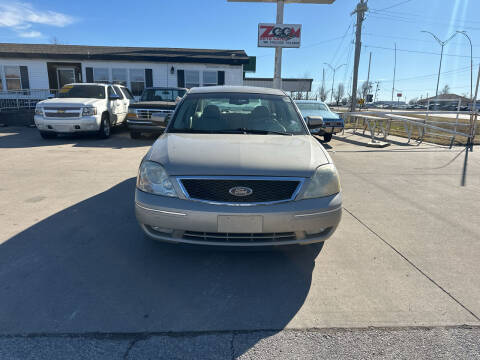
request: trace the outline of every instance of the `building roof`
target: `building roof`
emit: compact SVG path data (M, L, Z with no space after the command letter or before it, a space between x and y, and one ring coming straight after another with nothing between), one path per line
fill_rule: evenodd
M129 61L162 62L206 63L237 65L248 63L248 57L244 50L191 49L171 48L133 47L99 46L71 45L37 44L0 43L0 58L15 58L65 60L106 60Z
M189 92L190 94L207 93L248 93L261 94L276 95L280 95L284 96L285 95L284 91L277 89L257 87L245 86L230 86L218 86L196 87L192 88Z

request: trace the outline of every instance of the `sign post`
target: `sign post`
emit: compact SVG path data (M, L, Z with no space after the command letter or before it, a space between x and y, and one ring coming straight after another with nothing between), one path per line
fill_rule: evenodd
M336 0L227 0L230 2L277 2L277 8L276 25L278 26L283 25L284 5L286 3L299 3L322 4L331 4ZM282 59L282 47L288 47L286 46L276 45L275 48L275 62L273 84L274 88L282 89L281 69ZM300 47L299 46L287 46L290 47ZM300 39L297 40L300 41Z

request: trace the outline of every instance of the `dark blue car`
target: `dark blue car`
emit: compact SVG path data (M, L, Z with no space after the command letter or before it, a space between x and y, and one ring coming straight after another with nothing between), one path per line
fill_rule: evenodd
M304 118L308 116L322 116L324 123L323 127L311 131L312 133L317 134L323 136L325 142L329 142L334 134L341 132L344 128L344 122L342 118L337 114L332 112L325 103L321 101L311 100L296 100L295 102L301 113Z

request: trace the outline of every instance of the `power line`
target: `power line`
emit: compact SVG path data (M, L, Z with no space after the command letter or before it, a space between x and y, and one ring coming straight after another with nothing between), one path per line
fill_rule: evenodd
M397 7L404 4L413 1L411 0L403 0L405 1L401 1L401 2L390 6L382 9L372 9L375 11L384 11L392 8Z
M434 55L439 56L440 54L439 53L416 50L402 49L397 48L397 51L405 52L410 53L423 54ZM385 50L395 50L394 48L384 47L365 44L364 47L367 48L373 48ZM470 58L470 55L466 55L448 54L443 54L444 56L457 57L466 58ZM475 58L480 58L480 57L472 57Z
M392 39L400 39L404 40L421 42L426 43L431 43L431 40L420 39L416 38L412 38L399 36L389 35L383 35L372 33L363 33L368 36L369 36L385 38ZM457 42L452 42L449 44L454 45L463 45L463 43ZM473 45L473 47L480 47L480 45Z

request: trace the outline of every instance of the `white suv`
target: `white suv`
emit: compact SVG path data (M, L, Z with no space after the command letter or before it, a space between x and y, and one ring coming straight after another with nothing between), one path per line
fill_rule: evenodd
M53 138L59 133L96 132L100 138L106 138L110 136L111 127L124 122L127 114L129 104L135 101L133 96L127 88L121 85L115 85L92 83L74 83L66 85L60 89L57 97L39 102L36 106L34 119L36 126L39 130L42 138Z

